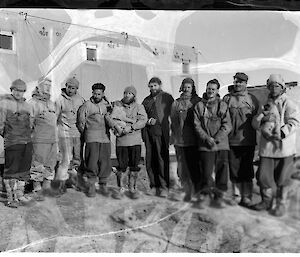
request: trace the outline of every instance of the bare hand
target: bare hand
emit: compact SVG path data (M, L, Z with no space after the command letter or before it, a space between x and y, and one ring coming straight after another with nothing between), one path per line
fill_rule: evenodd
M123 130L123 134L127 134L132 131L131 126L126 126Z
M157 120L155 118L151 118L148 120L148 124L151 125L155 125Z
M122 127L118 126L120 125L116 125L115 128L118 134L120 135L124 132L123 131Z
M206 139L206 141L209 147L211 148L215 146L215 142L213 138L209 137L210 138Z

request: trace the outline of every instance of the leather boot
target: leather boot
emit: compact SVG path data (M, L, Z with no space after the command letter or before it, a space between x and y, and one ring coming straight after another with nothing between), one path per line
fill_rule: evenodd
M242 182L241 185L241 200L239 204L239 205L244 207L249 208L252 206L252 199L253 185L252 181L250 182Z
M272 205L272 188L260 188L261 202L260 202L256 204L251 206L251 209L258 211L262 211L271 209Z
M130 192L130 197L133 199L138 199L139 197L139 193L137 189L137 184L138 172L135 172L129 171L128 178L129 183L128 184ZM132 180L134 181L131 181Z
M96 190L95 183L96 183L95 179L90 179L92 178L88 179L88 187L87 196L90 197L95 197L96 195Z
M17 190L17 186L16 179L4 179L3 181L5 186L7 195L7 199L6 206L10 207L11 208L17 208L18 206L18 202L15 197L15 191Z

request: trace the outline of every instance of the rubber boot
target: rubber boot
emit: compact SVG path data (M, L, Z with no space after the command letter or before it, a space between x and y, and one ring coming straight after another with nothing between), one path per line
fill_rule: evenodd
M17 183L15 179L4 179L3 181L6 189L7 195L7 199L6 206L10 207L11 208L17 208L18 206L18 202L16 200L15 196L15 192L17 189Z
M24 193L25 189L25 181L18 180L17 185L17 198L19 202L19 205L26 206L32 206L34 204L34 200L33 199L29 197L25 197Z
M137 182L138 176L138 172L136 172L130 171L128 175L128 185L130 192L130 197L133 199L138 199L139 197L139 193L137 189Z
M260 202L256 204L251 206L251 209L258 211L262 211L271 209L272 205L272 188L260 188L261 202Z
M117 181L118 190L115 190L112 195L113 198L116 199L121 199L123 197L124 193L125 189L124 191L122 179L123 172L118 170L116 173Z
M96 182L94 178L89 178L88 181L88 187L87 196L90 197L95 197L96 195L96 189L95 184Z
M283 217L286 212L286 205L285 207L286 200L286 196L284 194L284 188L285 187L281 186L277 188L276 195L276 204L275 208L270 211L271 214L277 217Z
M39 201L44 201L45 199L45 198L42 193L42 191L41 182L37 181L33 181L33 196L34 200Z
M239 204L239 205L247 208L251 208L252 204L252 199L253 185L252 181L250 182L242 182L241 185L241 200Z

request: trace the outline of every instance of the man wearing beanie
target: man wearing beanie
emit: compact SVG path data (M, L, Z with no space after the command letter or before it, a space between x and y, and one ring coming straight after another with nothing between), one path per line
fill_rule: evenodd
M259 151L260 159L259 168L257 174L257 178L260 190L262 201L259 203L253 206L253 209L260 211L261 210L269 210L272 215L279 216L284 216L286 209L286 198L287 194L286 189L289 183L289 180L293 171L293 159L296 152L296 129L299 127L300 123L299 111L296 104L286 96L286 87L281 75L275 74L271 74L267 81L267 88L269 89L270 93L268 97L268 103L277 107L280 117L280 133L265 132L261 134ZM253 126L257 129L261 129L262 127L264 117L269 113L263 110L253 119ZM272 196L273 195L274 201L272 201Z
M54 194L51 188L51 182L54 178L55 172L55 168L57 161L58 150L57 123L57 116L54 102L50 101L51 80L45 77L41 77L38 81L38 84L32 94L32 99L28 102L31 106L31 113L33 117L33 130L32 134L33 148L33 153L32 164L30 172L31 180L33 180L33 190L36 200L44 200L43 195L53 196Z
M5 158L5 164L3 177L7 195L7 206L16 208L20 205L29 205L32 203L31 199L24 196L25 182L29 180L30 174L30 169L32 157L31 126L30 105L25 100L23 96L26 90L26 83L20 79L13 81L11 87L11 93L3 96L0 101L0 135L4 138Z
M85 145L84 164L84 173L88 179L87 186L87 197L96 197L96 191L95 184L98 177L99 185L99 191L103 196L108 196L107 181L111 173L112 168L111 163L111 145L110 140L109 127L112 127L112 122L110 117L108 114L109 103L104 96L105 87L102 83L97 83L92 86L92 97L81 106L78 112L78 118L77 125L79 130L84 136Z
M58 124L59 150L62 159L59 164L58 168L55 175L55 180L57 180L61 183L59 187L62 194L66 191L65 181L69 178L68 170L73 171L77 170L80 165L82 159L81 154L82 149L82 145L80 137L80 133L77 128L76 124L77 118L77 114L79 107L86 101L78 94L79 81L75 78L70 78L66 81L65 88L63 88L60 96L56 102L56 107L58 115Z
M256 141L256 130L251 126L252 119L257 113L259 106L258 101L255 96L251 95L247 90L247 85L248 77L245 73L237 72L234 77L233 87L229 94L224 96L224 100L228 105L232 123L232 129L229 135L229 143L230 147L229 156L229 162L230 178L233 187L232 204L236 204L238 200L238 190L240 194L241 198L239 205L247 207L252 205L253 178L254 178L253 160L254 156Z
M169 118L170 120L171 107L174 100L172 96L162 90L162 82L158 77L154 77L149 80L148 87L150 91L150 95L145 98L142 103L144 105L148 118L146 126L143 130L143 138L146 148L146 167L150 182L150 189L147 194L155 195L159 194L160 197L168 197L169 181L169 147L170 127Z
M118 124L113 116L113 111L111 117L115 123L113 125L119 130L121 129L121 133L117 135L116 140L116 153L118 162L117 173L116 173L119 190L113 194L113 198L120 199L123 195L124 190L122 182L122 176L126 171L129 166L128 179L128 185L129 191L131 198L135 199L139 197L137 189L137 182L138 174L140 170L139 164L141 156L141 143L142 145L141 129L144 128L147 121L147 115L145 111L144 106L136 102L136 95L137 93L135 87L130 86L125 88L124 92L124 96L121 101L116 102L113 104L117 106L113 108L121 107L124 111L125 115L125 122L125 126L122 128L118 128Z

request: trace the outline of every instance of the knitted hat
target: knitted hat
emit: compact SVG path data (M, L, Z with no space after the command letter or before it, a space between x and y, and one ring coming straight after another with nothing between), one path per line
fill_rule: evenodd
M124 89L124 93L128 93L129 92L133 94L135 97L137 93L137 92L135 87L133 86L129 86Z
M242 81L246 81L247 82L248 81L248 77L245 73L239 72L237 72L234 76L233 78L236 78Z
M43 76L39 78L38 81L38 86L42 85L46 82L50 82L50 85L52 81L48 78Z
M18 79L14 81L13 81L10 88L11 90L14 89L21 91L26 91L27 87L25 82L23 80L19 79Z
M67 85L76 87L78 90L79 86L79 82L76 78L72 77L72 78L67 79L66 83Z
M104 92L106 88L102 83L96 83L92 85L92 90L102 90Z
M285 83L283 79L280 74L271 74L267 81L267 86L268 86L273 83L277 83L282 86L283 90L286 86L285 87Z

